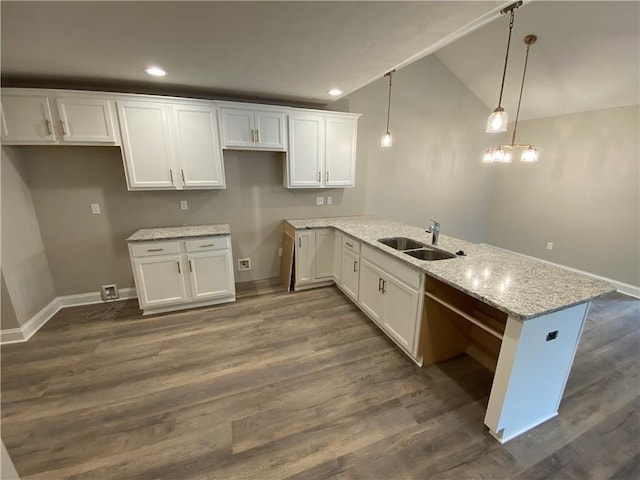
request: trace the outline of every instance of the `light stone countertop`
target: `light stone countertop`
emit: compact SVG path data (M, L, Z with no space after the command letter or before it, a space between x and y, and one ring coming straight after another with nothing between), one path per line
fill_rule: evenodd
M216 224L214 225L182 226L183 227L170 227L139 229L134 234L127 238L127 242L151 241L156 240L178 239L225 235L229 235L231 231L229 224Z
M285 220L296 229L333 227L414 267L419 270L509 314L526 320L582 303L616 290L614 286L606 282L540 261L483 244L476 244L441 234L437 248L453 253L463 249L467 256L437 261L426 261L417 259L378 242L381 237L407 237L431 245L431 234L425 233L424 228L416 227L395 221L361 216L291 220Z

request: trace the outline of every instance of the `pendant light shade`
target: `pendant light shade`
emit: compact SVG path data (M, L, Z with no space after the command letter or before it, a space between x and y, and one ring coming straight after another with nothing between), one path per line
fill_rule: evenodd
M488 133L498 133L507 131L508 117L501 104L506 75L512 30L515 17L515 10L522 5L522 1L519 1L508 6L501 10L500 14L509 13L510 15L508 39L506 51L498 104L498 105L490 115L487 122L486 131Z
M393 73L395 73L395 70L393 70L383 75L389 78L388 101L387 122L386 127L386 131L382 137L381 142L381 147L391 147L393 143L393 139L391 134L389 130L390 112L391 99L392 77Z
M524 42L527 46L524 65L516 115L512 137L510 145L501 145L487 149L483 157L483 163L511 163L514 150L522 148L524 149L519 160L526 163L538 162L538 151L533 145L529 144L519 145L515 143L516 139L517 128L522 97L526 75L528 60L530 46L534 44L537 40L536 35L528 35L524 37Z

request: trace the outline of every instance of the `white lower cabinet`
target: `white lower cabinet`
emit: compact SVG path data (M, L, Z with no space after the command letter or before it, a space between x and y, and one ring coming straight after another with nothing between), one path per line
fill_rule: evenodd
M235 300L235 287L232 263L230 236L203 237L193 240L164 240L130 243L129 248L139 303L144 315L181 309L227 302Z
M360 263L360 243L347 235L344 234L341 249L341 288L350 298L356 302L358 301L359 289Z
M316 229L312 230L304 230L296 231L295 248L295 289L297 290L308 285L330 282L333 278L333 259L334 233L332 229Z
M359 285L359 305L366 314L375 322L400 346L415 359L417 359L422 307L424 279L420 273L405 266L390 257L374 251L368 247L364 247L362 252Z

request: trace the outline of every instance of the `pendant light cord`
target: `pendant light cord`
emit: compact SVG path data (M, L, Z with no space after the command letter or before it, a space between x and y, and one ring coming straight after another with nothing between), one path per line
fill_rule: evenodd
M529 51L531 43L527 43L527 46L523 71L522 80L517 109L514 125L514 127L511 144L513 146L515 145L515 141L518 121L521 103L526 74L528 61ZM536 41L534 39L532 43Z
M510 44L515 15L515 9L510 10L510 15L509 30L508 39L504 65L501 85L498 104L498 108L501 108L501 101L502 101L504 85L505 81L508 62L508 58L510 49Z
M386 131L388 134L389 130L390 114L391 96L392 80L392 76L395 71L396 70L393 70L389 72L385 75L389 76L389 82L388 103L388 107L387 120Z

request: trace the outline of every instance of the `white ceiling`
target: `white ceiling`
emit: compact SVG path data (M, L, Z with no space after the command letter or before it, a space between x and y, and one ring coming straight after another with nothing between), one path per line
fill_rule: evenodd
M515 117L526 48L523 42L524 35L535 34L539 37L537 43L531 46L520 119L530 119L591 110L638 104L640 100L640 1L615 1L534 1L516 9L511 49L503 99L503 105L512 121ZM438 51L436 55L491 109L497 106L508 32L508 14L500 18Z
M286 2L88 2L19 2L1 1L1 72L4 83L85 88L95 87L162 93L195 92L221 96L324 105L335 100L326 93L335 86L349 93L381 77L388 70L408 63L437 50L437 55L490 109L496 107L506 44L508 19L497 12L510 1ZM534 32L540 38L531 51L521 118L533 118L640 103L640 1L625 2L557 1L533 1L517 9L509 68L503 103L513 121L524 56L523 35ZM160 80L145 75L144 67L159 63L169 74Z
M335 86L349 93L369 83L408 59L429 53L444 39L471 23L494 18L504 1L438 2L50 2L12 2L2 0L1 5L1 67L4 80L11 82L39 78L49 81L73 81L90 85L115 83L139 86L149 83L164 88L168 86L203 91L322 104L334 101L326 92ZM157 63L169 72L161 81L147 76L144 67Z

